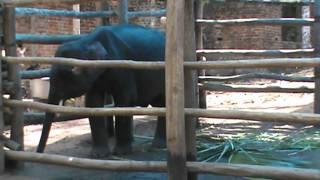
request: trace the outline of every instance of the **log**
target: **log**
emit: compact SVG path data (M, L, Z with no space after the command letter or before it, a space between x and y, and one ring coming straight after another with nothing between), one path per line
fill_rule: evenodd
M252 3L256 3L279 4L292 4L305 5L309 5L313 4L315 0L212 0L216 3L226 3L243 2Z
M116 15L116 13L112 11L94 11L82 12L66 10L58 10L38 8L30 8L20 7L15 9L17 17L18 16L30 16L34 15L41 16L60 16L64 17L81 18L86 18L111 17Z
M315 55L316 57L320 57L320 16L320 1L315 1L313 8L315 15L316 22L313 27L314 31L313 32L314 42L313 40L313 45L315 49L316 54ZM315 85L314 104L314 113L320 113L320 68L319 66L315 66L314 71Z
M257 177L269 179L287 179L304 180L308 179L309 180L316 180L320 178L320 171L317 169L309 169L282 167L263 166L255 165L243 165L237 164L215 163L208 163L200 162L202 163L194 162L187 162L187 167L191 172L208 173L223 175L235 176L248 177Z
M165 172L167 170L167 166L166 162L158 161L126 161L104 160L97 160L73 157L58 155L51 155L43 153L38 153L6 150L5 152L6 158L13 160L26 161L30 162L51 164L77 168L102 170L125 171L161 172ZM215 163L193 162L187 162L186 164L189 171L191 172L204 173L217 174L231 176L256 177L260 177L272 179L291 179L304 180L306 179L315 180L320 178L320 171L316 169L289 168L285 167L277 167L254 165L241 165L237 164Z
M132 11L130 12L129 10L128 14L128 18L141 17L150 17L148 16L158 17L165 16L166 14L166 10L164 9L161 9L159 10L142 11Z
M186 115L196 117L218 118L229 119L238 119L258 121L274 122L289 123L310 124L311 125L320 124L320 114L300 113L283 113L275 112L277 113L267 112L258 112L244 111L234 110L212 109L208 110L204 109L199 109L185 108ZM18 106L22 108L32 108L49 112L55 113L59 113L74 114L86 116L97 116L120 115L146 115L165 116L165 108L85 108L65 107L53 105L49 105L44 103L32 102L25 102L14 100L4 100L4 105L12 107L13 106Z
M7 56L16 56L16 43L15 36L16 30L15 23L15 8L11 6L5 6L3 10L4 30L4 43L5 51ZM22 109L18 107L13 108L13 113L10 117L11 128L10 139L20 144L20 150L24 150L24 130L23 113ZM19 73L20 69L19 65L13 64L8 64L8 81L14 82L15 86L14 87L14 91L10 93L10 99L20 100L22 99L21 82ZM16 167L20 167L24 164L17 162L13 162L12 165Z
M165 116L165 108L129 108L124 107L124 108L120 107L110 108L95 108L73 107L66 107L36 102L29 102L14 100L4 100L3 102L5 106L24 108L29 108L41 110L47 112L57 113L74 114L84 116L107 116L114 115L121 116L142 115L148 115Z
M259 55L263 56L270 55L268 56L291 55L311 55L315 52L314 49L290 49L272 50L249 50L231 49L199 49L201 50L197 50L197 53L205 56L207 54L219 54L238 55L238 54L245 55Z
M151 161L145 162L147 161L127 161L105 160L96 160L83 158L71 157L59 155L51 155L43 153L23 152L14 151L10 151L6 150L5 152L6 158L13 160L18 160L23 161L43 163L57 165L72 167L82 168L87 169L109 170L118 171L142 171L146 172L150 171L154 172L164 172L166 169L166 162Z
M69 3L78 3L82 0L3 0L0 2L8 5L16 5L14 6L26 4L43 3L62 3L60 2Z
M186 155L185 115L184 113L185 98L184 86L184 69L183 64L185 56L184 51L185 14L185 0L167 0L167 7L166 38L165 61L165 77L166 99L166 132L168 155L167 154L168 176L168 180L187 180Z
M52 35L34 34L16 34L16 40L23 43L28 44L61 44L67 42L76 40L84 36L85 36L85 34L77 35Z
M227 26L234 25L283 25L298 26L302 26L306 25L309 26L313 24L315 22L313 18L303 18L305 19L299 18L252 18L248 18L246 19L233 19L221 20L201 19L197 19L196 22L202 24L224 25L229 25Z
M144 69L155 69L155 70L164 68L164 62L158 61L153 62L147 61L118 60L99 60L85 61L77 59L69 58L45 57L2 57L1 60L9 63L16 64L22 63L23 64L60 64L74 66L82 67L101 68L121 68ZM263 59L241 60L217 61L194 62L188 61L184 63L184 68L195 69L219 69L242 68L273 68L292 67L290 68L299 67L313 67L320 66L320 58L275 58L271 59Z
M2 102L3 96L3 77L4 79L3 74L4 72L2 70L2 64L0 61L0 72L2 76L1 78L0 76L0 108L1 106L0 111L0 135L2 136L4 132L5 122L3 109L3 100ZM4 147L5 142L4 140L0 140L0 174L4 173L5 169L5 160ZM0 56L2 56L1 54Z
M214 91L233 92L242 92L261 93L314 93L314 89L313 88L303 87L305 86L298 88L287 88L279 86L266 86L268 87L255 86L245 85L247 86L235 85L227 85L209 82L205 82L205 83L200 84L200 88L203 89L210 91Z
M196 44L197 48L195 49L203 49L203 26L199 25L201 24L196 24ZM206 95L206 91L203 89L199 89L199 104L200 108L204 108L205 109L207 108ZM203 18L203 10L205 3L206 2L201 1L197 1L195 2L196 6L196 18ZM206 70L202 69L200 70L198 70L198 76L205 76L206 74ZM205 59L199 52L197 55L197 60L200 61L205 61ZM198 82L200 82L199 80L198 78ZM200 126L200 124L197 125Z
M15 92L16 88L16 84L14 82L8 81L3 81L2 86L3 93L11 94Z
M288 123L304 124L315 125L319 125L320 123L320 115L318 114L302 113L291 113L269 112L257 112L247 111L233 110L211 109L207 110L203 109L194 109L186 108L185 111L186 115L188 115L198 117L214 118L229 119L235 119L248 120L266 122Z
M40 69L38 70L34 70L20 71L20 75L21 79L37 79L45 77L49 77L51 69Z
M82 67L101 68L122 68L143 69L163 69L164 67L164 62L159 61L155 62L146 61L142 62L141 61L123 60L93 60L87 61L76 59L71 58L43 57L3 57L2 60L8 62L8 63L17 64L21 63L24 64L60 64L65 65Z
M21 145L12 140L11 140L5 136L4 135L0 135L0 140L3 141L4 141L4 146L10 149L10 150L14 150L17 151L21 149Z
M313 67L320 66L320 58L278 58L280 59L275 58L275 59L245 60L241 60L219 61L215 61L197 62L185 62L185 68L200 69L221 69L240 68L279 68L286 67L284 68L307 67Z
M184 29L184 57L185 61L196 61L196 54L195 25L194 4L194 0L185 0L185 6ZM184 107L189 108L199 108L198 95L198 85L197 87L198 82L197 71L189 69L185 71L184 76L184 80L185 84L184 85L185 93L184 97L185 101ZM186 139L185 137L186 143L186 161L196 161L197 152L196 147L196 129L197 117L185 116L185 131ZM197 180L197 174L195 173L188 172L187 179L190 180Z
M118 6L119 10L118 11L119 23L122 24L122 23L125 24L129 22L128 15L128 0L120 0L119 3L119 8Z
M272 73L249 73L247 74L243 74L231 76L199 76L199 78L200 82L207 81L227 82L238 81L242 80L255 79L268 79L285 81L294 82L314 82L314 78L312 77L307 77L293 76L289 76Z
M45 119L45 113L35 113L25 112L24 115L25 126L38 124L42 124L44 119ZM87 118L90 116L82 115L59 115L55 117L52 122L60 122L76 120Z

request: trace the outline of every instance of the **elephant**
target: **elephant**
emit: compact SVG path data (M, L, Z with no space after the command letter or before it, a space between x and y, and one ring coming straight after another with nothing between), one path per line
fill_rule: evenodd
M154 107L165 107L165 81L164 70L158 70L106 68L82 68L56 64L51 66L50 79L50 85L48 99L48 104L58 105L60 101L64 101L68 99L85 95L86 107L103 107L104 103L104 95L108 94L112 96L116 107L130 107L139 106L144 107L151 105ZM146 61L164 61L165 51L165 34L159 30L153 29L131 24L119 24L121 25L102 26L98 27L93 31L77 40L67 42L59 46L54 57L76 58L87 61L94 60L123 60ZM103 117L89 117L93 146L92 148L94 156L106 156L112 153L109 148L108 141L109 136L108 129L112 129L113 124L112 120L105 121ZM116 143L113 153L124 154L132 152L133 133L133 120L132 116L116 116L114 126ZM166 126L164 117L158 117L156 130L152 145L155 147L166 147L166 136L165 132ZM43 152L49 135L51 125L55 114L47 112L43 124L42 132L37 152Z

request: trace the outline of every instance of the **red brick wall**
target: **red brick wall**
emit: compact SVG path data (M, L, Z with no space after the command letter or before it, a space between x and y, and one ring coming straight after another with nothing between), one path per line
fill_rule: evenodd
M19 17L19 15L16 19L16 27L17 33L21 33L44 34L72 34L73 30L72 18L54 17L35 16ZM57 45L45 45L27 44L23 46L27 47L26 56L53 56L56 49ZM58 3L56 4L50 4L50 6L43 4L37 4L28 7L44 8L49 9L59 9L72 10L72 5L64 3Z
M239 25L233 26L222 26L218 25L214 26L208 24L204 30L206 33L205 42L205 48L218 48L245 49L268 49L291 48L297 48L300 44L286 44L282 42L281 37L281 26L268 26L260 25L240 26ZM268 4L246 3L210 3L205 6L204 11L204 18L213 19L227 19L250 18L280 18L282 14L281 7L279 4Z

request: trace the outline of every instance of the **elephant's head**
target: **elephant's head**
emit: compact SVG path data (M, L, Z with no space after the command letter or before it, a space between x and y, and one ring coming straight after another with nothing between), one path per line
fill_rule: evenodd
M85 68L75 67L63 65L53 65L51 69L50 80L50 86L48 99L48 103L51 104L58 105L60 101L63 101L67 99L80 96L86 93L91 87L93 83L102 73L104 69L94 68ZM85 44L83 40L79 40L66 43L60 46L56 52L55 57L73 58L85 60L101 60L106 59L107 55L108 55L107 51L100 42L86 43ZM51 123L54 117L54 113L46 113L45 122L44 120L41 138L38 147L37 152L43 152L48 138L51 125Z

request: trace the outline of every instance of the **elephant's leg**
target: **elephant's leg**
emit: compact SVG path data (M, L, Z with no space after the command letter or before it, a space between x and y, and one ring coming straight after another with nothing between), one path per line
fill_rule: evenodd
M158 148L165 148L166 146L166 118L164 117L160 117L159 115L157 122L156 130L155 133L154 138L152 144L153 147ZM161 95L152 102L152 106L157 107L164 107L165 105L165 96L163 95Z
M107 130L109 137L113 137L115 135L114 128L114 123L113 116L109 116L105 117L105 118L107 125ZM104 103L106 105L112 105L113 103L113 99L111 95L105 94Z
M116 144L116 145L114 150L115 154L127 154L132 152L133 132L133 117L131 116L116 116L115 126Z
M115 127L116 145L114 151L114 153L119 154L127 154L132 152L133 132L133 117L131 116L116 116L115 119ZM117 107L132 107L132 103L131 96L127 94L122 93L121 95L123 96L119 97L115 97L115 102Z
M158 117L156 129L154 137L152 144L152 147L159 148L165 148L166 146L166 118L164 117Z
M97 158L101 157L105 157L110 155L110 151L108 143L108 135L106 125L106 121L105 123L104 117L100 117L96 116L97 117L89 117L89 120L90 124L93 143L92 154L92 156ZM89 107L103 107L104 103L104 94L99 92L91 91L86 95L86 106Z

